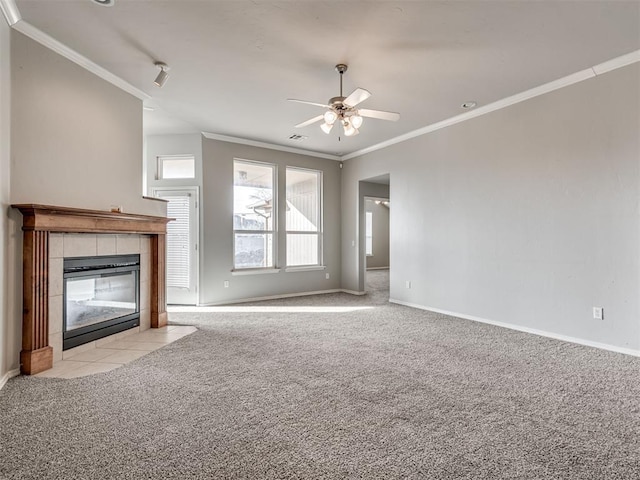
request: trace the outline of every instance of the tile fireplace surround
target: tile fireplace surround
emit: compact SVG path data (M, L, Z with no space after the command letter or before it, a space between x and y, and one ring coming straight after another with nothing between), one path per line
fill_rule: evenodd
M165 288L165 277L166 225L170 218L39 205L12 205L23 214L23 312L21 364L21 373L31 375L50 369L56 361L62 360L62 309L63 257L97 256L119 254L140 254L140 325L139 330L164 327L167 323ZM77 348L91 348L90 343ZM107 337L102 341L109 341L112 337Z

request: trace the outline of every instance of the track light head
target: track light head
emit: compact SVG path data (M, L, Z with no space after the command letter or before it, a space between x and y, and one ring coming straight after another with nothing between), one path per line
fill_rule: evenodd
M161 62L157 62L153 65L161 69L154 81L155 84L159 87L163 87L167 79L169 74L168 73L169 68L165 63Z

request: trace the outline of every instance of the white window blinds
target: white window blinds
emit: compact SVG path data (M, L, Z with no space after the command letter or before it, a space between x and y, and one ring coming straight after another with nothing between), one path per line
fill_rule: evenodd
M184 195L174 195L163 197L168 200L167 209L167 216L177 220L167 223L167 287L190 289L190 243L189 204L190 196L186 194Z

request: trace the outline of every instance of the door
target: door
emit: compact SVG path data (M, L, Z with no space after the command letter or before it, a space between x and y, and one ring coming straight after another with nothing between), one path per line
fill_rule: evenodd
M195 305L198 303L197 287L198 283L198 187L183 187L179 188L161 187L155 187L152 192L155 197L167 200L167 217L176 219L167 224L166 248L167 252L167 304Z

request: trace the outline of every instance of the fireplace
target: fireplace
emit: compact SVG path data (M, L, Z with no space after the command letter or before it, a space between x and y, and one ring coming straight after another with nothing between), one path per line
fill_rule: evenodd
M63 317L63 351L138 326L140 322L140 255L123 255L69 258L64 258Z
M33 204L11 205L23 214L23 245L22 249L23 285L22 349L20 353L21 373L31 375L52 368L54 361L63 360L63 261L64 257L99 256L140 253L142 261L139 281L142 294L139 304L140 312L139 320L141 328L158 328L167 324L166 300L166 224L171 218L127 213Z

